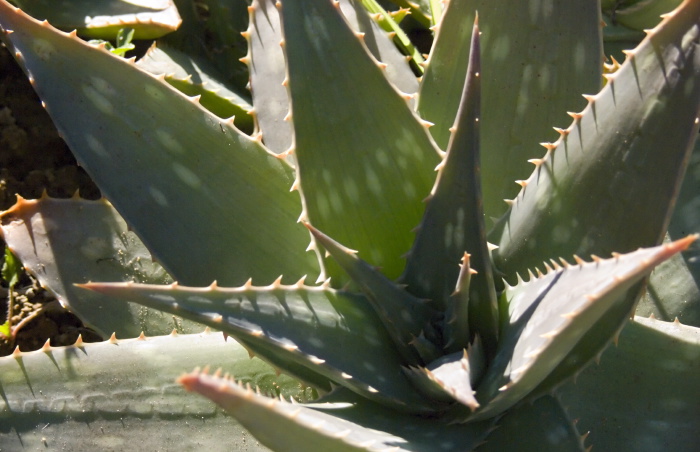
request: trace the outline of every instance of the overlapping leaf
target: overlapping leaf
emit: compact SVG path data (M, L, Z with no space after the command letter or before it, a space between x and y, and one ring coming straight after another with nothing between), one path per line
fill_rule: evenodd
M423 208L420 201L429 193L434 177L433 169L439 163L439 155L426 129L410 109L407 102L387 80L381 68L354 34L332 4L325 0L283 3L280 11L285 37L284 49L286 54L299 182L304 195L306 215L311 223L345 245L366 252L367 261L380 267L389 278L398 277L404 265L401 256L409 250L412 239L411 229L419 223ZM340 277L341 273L335 270L331 275Z
M24 65L59 130L81 163L131 227L136 231L153 254L176 279L192 284L206 285L215 279L230 285L242 284L249 278L267 282L282 274L292 282L304 275L315 278L318 273L318 265L312 253L304 253L310 239L303 226L295 224L301 210L298 194L288 192L293 180L293 170L255 141L241 133L230 123L215 116L190 99L130 63L34 20L5 3L0 3L0 27L7 33L12 30L10 43L21 56ZM83 95L76 99L76 90Z

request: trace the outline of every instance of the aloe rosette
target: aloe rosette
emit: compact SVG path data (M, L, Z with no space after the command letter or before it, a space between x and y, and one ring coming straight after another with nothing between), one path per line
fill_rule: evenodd
M189 21L195 3L178 2L186 38L168 37L139 60L125 60L0 2L0 29L70 147L110 201L23 199L1 216L4 238L29 269L65 303L99 329L133 336L139 327L157 336L171 325L159 311L212 327L234 338L246 351L309 386L321 397L306 403L269 398L231 378L199 370L180 376L180 384L217 402L267 447L282 450L459 450L512 448L579 451L585 444L564 405L591 431L591 442L607 449L633 440L638 449L665 443L687 448L698 418L693 406L700 396L693 382L693 366L700 354L698 328L640 319L626 327L654 267L689 250L697 235L663 243L698 131L700 1L686 0L656 25L619 68L603 74L600 4L581 0L559 5L535 1L508 4L463 0L410 6L420 19L439 23L428 59L418 66L390 41L402 13L392 16L374 2L259 0L247 3L207 1L208 22ZM652 397L640 390L634 398L657 397L669 429L652 431L655 420L628 413L622 397L609 395L634 376L645 389L673 361L675 381ZM229 42L229 53L243 40L249 50L240 60L248 68L250 96L232 81L239 72L214 58L204 62L192 34L216 23L213 45ZM564 124L567 110L578 109L544 146L544 155L533 158L532 144L548 139L551 124ZM583 396L568 380L577 375L581 386L607 396L606 413L596 407L597 394ZM582 370L619 336L621 346L593 370ZM246 9L250 21L244 30L231 16ZM617 429L589 420L615 417ZM18 354L11 359L40 360L42 355ZM242 366L238 361L228 369L236 379ZM648 356L643 348L657 350L664 356Z

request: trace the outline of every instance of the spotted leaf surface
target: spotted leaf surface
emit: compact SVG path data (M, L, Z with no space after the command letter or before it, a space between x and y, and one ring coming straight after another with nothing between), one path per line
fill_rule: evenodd
M296 222L301 210L298 194L288 192L294 180L293 170L254 140L238 131L231 122L217 117L199 105L196 97L191 99L127 61L31 18L3 2L0 6L0 27L12 37L12 45L33 81L34 86L69 146L105 195L168 271L183 283L206 285L215 279L226 284L242 284L250 278L267 282L284 273L291 283L304 275L314 278L319 273L315 255L304 252L309 242L308 232ZM216 221L202 221L216 214ZM190 240L196 230L197 241ZM55 84L56 77L64 82Z
M421 201L429 192L434 177L433 169L439 162L439 153L428 132L396 88L388 82L380 65L346 23L336 8L326 0L283 3L280 11L285 38L284 48L286 57L299 184L304 195L306 217L313 225L347 246L367 253L365 257L372 265L380 266L387 277L396 278L404 266L401 256L410 249L412 237L411 229L419 223L423 209ZM341 271L331 271L330 276L341 279ZM319 68L310 72L309 67Z

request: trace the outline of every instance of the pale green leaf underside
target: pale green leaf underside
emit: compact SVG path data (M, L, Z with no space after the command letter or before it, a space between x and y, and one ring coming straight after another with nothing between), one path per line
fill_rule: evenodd
M700 355L700 330L687 326L636 317L623 330L617 347L610 347L603 355L599 366L591 366L578 377L575 383L568 384L560 390L562 401L568 407L572 417L580 418L577 429L591 432L587 443L600 450L656 451L660 450L691 451L697 447L697 427L700 423L700 386L698 382Z
M175 278L189 284L206 285L215 279L224 284L241 285L250 277L258 283L269 283L282 273L291 283L304 275L314 278L319 274L314 254L304 252L309 242L308 232L296 222L301 210L298 194L288 192L293 180L293 171L259 144L169 86L124 60L39 23L4 3L0 3L0 27L14 31L5 38L19 52L39 94L60 131L80 162L132 228L136 231L153 254Z
M54 26L69 31L76 29L84 36L106 39L114 39L119 29L129 27L135 29L135 39L154 39L176 30L181 22L177 9L172 0L76 0L64 1L57 5L55 0L14 0L14 3L37 19L47 20Z
M135 337L144 332L149 335L167 334L175 327L181 332L201 331L200 325L135 305L118 303L104 296L78 289L72 284L93 281L134 281L142 283L162 284L173 282L159 264L153 262L148 251L107 201L91 201L76 199L43 199L33 201L20 200L12 209L0 214L2 237L28 270L36 276L42 286L50 290L60 302L80 316L81 320L98 330L106 337L115 332L120 337Z
M382 267L384 273L391 278L397 278L405 263L400 257L409 250L413 237L411 229L419 223L424 208L420 201L429 193L439 156L426 129L415 117L407 103L387 81L382 70L374 61L331 3L325 0L282 2L281 14L284 30L299 180L305 201L306 215L312 224L345 245L361 251L369 263ZM340 278L341 273L336 270L329 273Z
M430 131L443 150L446 146L464 82L469 52L469 43L475 11L478 11L482 42L482 101L485 106L481 120L481 131L484 210L487 219L499 217L508 208L502 199L512 199L517 193L516 179L523 179L532 169L526 160L543 155L537 144L557 136L551 128L569 122L565 112L579 108L585 104L580 94L596 92L600 89L602 61L602 43L600 35L600 13L597 3L586 0L551 2L532 0L512 2L506 7L490 0L452 0L444 14L419 92L418 110L423 118L436 124Z
M231 413L262 442L273 449L310 452L372 450L424 451L521 450L563 451L582 451L578 434L558 402L550 397L545 397L532 404L515 408L499 421L500 426L494 429L494 421L468 424L450 424L446 422L398 414L367 400L360 399L346 391L339 391L315 403L304 405L293 404L263 398L233 383L201 374L191 374L180 379L187 387L214 400ZM270 425L278 426L271 430Z
M105 294L184 317L220 329L254 347L255 352L287 372L291 372L284 363L289 362L305 373L294 375L313 383L322 377L368 397L401 409L416 412L432 411L437 408L416 393L402 372L400 358L387 334L366 300L361 297L323 287L285 286L226 288L191 288L176 286L165 286L92 283L85 287Z
M489 237L500 248L494 252L495 265L512 281L516 272L524 272L548 258L595 254L604 256L614 251L628 252L642 246L653 246L661 242L690 152L698 131L696 120L700 103L700 82L696 74L700 68L699 30L700 2L688 1L685 6L655 29L616 72L602 91L592 98L579 119L575 120L535 169L509 211ZM659 152L661 142L664 152Z
M218 450L222 441L227 443L227 450L264 450L246 437L243 429L209 402L185 392L175 381L176 377L198 365L219 367L267 393L298 397L304 394L299 384L290 378L276 376L274 369L257 359L250 360L245 349L230 339L226 342L220 332L193 335L166 336L98 343L56 348L0 358L0 443L10 450L72 447L79 450L102 450L107 442L116 449L137 448L147 450Z

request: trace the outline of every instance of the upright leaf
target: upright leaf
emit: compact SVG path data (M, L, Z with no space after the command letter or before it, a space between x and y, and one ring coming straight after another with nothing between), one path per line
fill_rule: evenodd
M597 3L586 0L557 1L537 0L510 1L478 0L451 0L441 22L419 93L418 110L422 117L436 124L431 130L438 144L444 149L449 139L449 130L457 109L466 71L471 25L478 10L482 40L482 81L484 110L481 123L483 173L489 175L483 182L484 210L487 218L498 218L507 208L502 199L511 199L518 193L514 180L522 179L530 170L526 161L538 155L537 143L553 139L552 126L563 125L567 118L565 112L578 108L584 103L579 94L597 92L600 87L602 63L602 45L600 31L600 11Z
M525 272L549 258L592 254L607 255L614 251L625 252L660 243L667 228L671 212L700 124L697 120L700 107L700 48L700 1L688 0L651 32L638 48L628 54L628 58L619 70L608 77L608 83L598 95L588 97L589 103L582 112L573 114L574 121L549 148L544 158L534 161L536 169L528 179L522 182L523 187L507 214L489 236L500 247L494 253L495 266L511 278L518 272Z
M433 178L433 169L439 161L438 153L425 127L412 112L406 101L387 80L380 65L372 58L361 41L351 30L331 2L327 0L313 0L305 2L283 1L280 9L285 39L284 47L287 59L299 181L305 199L305 214L313 225L351 248L360 250L369 262L382 268L391 279L398 276L404 264L400 256L409 250L412 238L411 229L419 223L423 208L420 202L429 192Z

